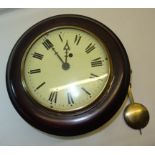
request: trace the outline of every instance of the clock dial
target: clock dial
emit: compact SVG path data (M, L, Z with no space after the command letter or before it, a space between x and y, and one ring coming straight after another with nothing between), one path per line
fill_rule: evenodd
M93 103L100 95L104 90L108 82L110 74L110 64L107 50L103 43L101 43L99 39L90 32L76 27L71 27L59 27L45 32L36 38L28 48L23 58L22 65L22 70L23 84L26 90L30 96L40 104L47 108L58 111L72 111L83 108Z

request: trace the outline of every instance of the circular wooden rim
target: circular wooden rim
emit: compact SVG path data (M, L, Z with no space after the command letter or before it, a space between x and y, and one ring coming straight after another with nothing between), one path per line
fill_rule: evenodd
M66 136L82 134L95 129L100 126L106 122L115 114L122 104L126 96L130 80L130 66L128 58L124 47L121 42L115 34L108 28L106 26L95 20L84 16L78 15L71 15L67 14L65 15L60 15L48 18L36 24L26 31L17 42L12 51L9 58L7 66L6 75L6 81L8 93L11 100L14 106L20 115L28 122L33 126L43 131L54 134L59 135L64 135ZM92 105L88 107L78 111L65 113L57 112L52 111L38 104L27 95L23 87L21 80L21 64L22 58L27 48L30 44L38 35L47 30L60 26L75 26L89 31L98 37L100 41L104 43L108 49L110 58L111 58L113 71L107 91L102 94Z

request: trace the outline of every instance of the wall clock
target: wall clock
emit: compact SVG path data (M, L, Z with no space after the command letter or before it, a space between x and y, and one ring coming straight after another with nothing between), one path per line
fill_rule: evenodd
M82 134L88 132L97 128L108 121L115 114L122 104L127 94L130 81L130 64L124 47L116 35L108 28L106 26L95 20L81 15L67 15L60 15L48 18L36 24L26 31L17 42L14 47L9 58L7 66L6 77L7 89L11 100L16 110L28 123L37 128L48 133L67 136Z

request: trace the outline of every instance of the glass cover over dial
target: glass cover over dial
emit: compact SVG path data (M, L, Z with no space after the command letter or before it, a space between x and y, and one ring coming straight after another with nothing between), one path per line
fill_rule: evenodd
M22 63L22 82L25 89L28 94L38 103L45 107L56 111L60 111L64 112L77 110L85 107L93 103L101 94L104 90L108 82L110 74L110 64L107 50L103 43L93 34L85 30L75 27L66 27L59 27L45 32L36 38L28 48L23 58Z

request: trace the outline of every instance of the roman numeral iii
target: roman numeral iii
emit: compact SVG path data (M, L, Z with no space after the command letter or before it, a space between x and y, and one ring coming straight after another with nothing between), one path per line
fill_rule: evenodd
M103 60L102 62L101 57L94 59L91 61L91 67L96 67L104 65L103 64Z

